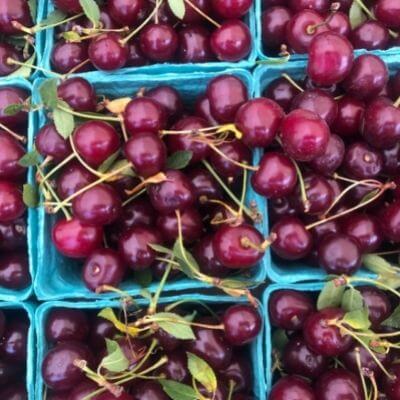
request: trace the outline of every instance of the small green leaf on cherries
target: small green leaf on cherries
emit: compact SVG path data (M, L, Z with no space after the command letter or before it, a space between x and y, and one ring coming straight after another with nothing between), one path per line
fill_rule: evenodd
M167 160L167 168L172 169L183 169L187 167L189 163L192 158L193 154L191 151L183 150L182 151L178 151L169 156Z
M33 151L27 152L23 157L22 156L18 162L20 166L27 167L38 165L39 165L41 160L41 156L40 155L36 149L31 150Z
M3 114L8 116L12 116L17 114L23 110L25 106L24 103L17 103L15 104L11 104L4 108L3 110Z
M363 308L364 304L363 298L359 290L358 290L351 286L346 289L342 297L341 306L341 308L347 312L359 310Z
M368 308L364 307L364 308L352 311L346 313L341 320L343 323L347 325L356 330L366 330L370 328L371 324L371 323L369 319L369 315Z
M340 306L345 289L345 285L338 285L336 280L331 280L326 283L324 287L321 291L318 297L317 306L318 310L321 310L325 308L332 307L336 307Z
M195 381L198 381L201 385L205 387L208 392L214 393L217 389L217 379L215 373L208 363L199 357L192 353L187 352L188 360L188 368L191 374Z
M23 201L26 206L30 208L34 208L38 206L39 202L39 195L37 190L35 186L27 183L23 185Z
M195 340L196 338L188 320L177 314L168 312L160 312L153 315L152 319L165 331L174 337L181 340Z
M92 23L94 27L98 26L100 21L100 9L98 5L95 0L79 0L80 4L81 5L85 15Z
M184 18L185 14L185 1L183 0L168 0L168 4L171 10L176 17L181 20Z
M381 323L381 325L392 328L396 329L400 329L400 305L398 306L397 306L391 315Z
M197 400L198 396L195 390L191 386L178 382L172 380L162 379L159 381L165 393L173 400Z
M58 133L65 139L69 138L73 132L75 127L75 123L73 115L66 111L58 107L53 110L53 119ZM58 100L58 104L65 108L70 108L66 102Z
M56 108L58 103L57 86L58 80L55 78L51 79L49 79L43 82L39 89L40 96L44 106L52 110Z
M117 373L125 371L129 366L129 362L125 355L123 351L117 342L106 338L105 341L106 341L107 355L102 359L101 364L102 367L111 372Z

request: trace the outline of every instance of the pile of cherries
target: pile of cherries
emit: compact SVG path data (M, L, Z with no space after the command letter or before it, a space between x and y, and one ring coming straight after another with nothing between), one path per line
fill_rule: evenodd
M23 200L22 186L26 179L28 169L19 162L26 152L23 144L26 143L27 121L27 112L22 110L12 115L6 114L7 107L23 104L30 95L24 90L17 87L4 86L0 88L0 209L0 286L10 289L19 290L26 288L31 282L27 252L27 234L26 207Z
M51 346L42 362L42 376L48 391L47 400L81 400L92 394L96 400L167 400L171 398L163 388L162 381L167 380L176 384L181 384L190 389L197 378L188 367L188 358L191 354L200 358L200 362L205 362L217 378L217 390L211 393L203 386L197 382L197 390L202 396L216 400L227 400L229 389L233 400L252 400L252 369L247 345L255 339L261 328L261 318L256 309L246 304L231 306L220 313L206 316L201 314L200 309L192 303L189 309L187 304L179 306L179 314L189 318L186 323L192 324L194 339L186 340L179 339L148 320L139 336L127 332L146 318L146 310L129 311L128 319L118 324L102 317L103 310L98 317L95 313L69 308L54 309L48 314L45 328L46 338ZM118 348L122 355L116 361L126 358L126 367L117 372L107 368L107 358L110 354L105 340L114 342L113 349ZM189 316L194 312L195 318ZM179 398L175 393L174 400Z
M0 398L5 399L12 399L27 400L27 395L26 386L24 382L26 373L27 351L27 339L29 327L29 320L25 312L9 309L11 310L0 310Z
M221 283L221 278L255 267L264 255L264 238L252 223L260 217L254 204L245 205L247 168L251 168L252 154L246 144L232 133L236 129L232 123L238 110L248 102L247 88L239 78L229 75L221 75L209 81L205 95L200 95L194 107L186 105L178 92L171 86L159 86L149 90L143 90L131 99L104 99L98 105L94 88L83 78L70 78L61 82L57 89L58 97L70 105L72 112L90 119L78 124L68 140L61 136L52 122L40 129L35 139L36 148L45 159L38 167L38 180L44 192L44 205L49 213L65 212L52 227L52 239L57 250L65 256L75 259L85 259L82 277L88 289L97 290L104 285L118 286L126 275L147 270L160 279L172 260L172 277L179 273L177 252L171 250L179 237L183 246L192 252L200 270L194 272L194 276L213 284ZM107 112L104 107L115 110L113 106L123 103L123 112L116 117ZM105 172L100 172L110 158L114 161ZM101 106L106 113L91 114ZM170 164L172 158L181 163L179 166ZM182 164L182 157L190 156Z
M52 65L55 71L64 74L72 70L81 72L94 69L110 71L126 67L134 67L157 63L199 63L217 61L235 62L244 59L249 53L252 46L252 38L248 26L240 19L248 13L253 0L241 0L233 2L226 0L185 0L185 11L183 17L179 18L175 16L167 1L131 0L108 0L101 6L99 24L93 29L93 22L84 16L70 20L72 16L82 15L82 9L79 0L54 0L56 8L69 15L66 23L59 26L56 32L57 40L52 51L51 58Z
M311 40L320 33L329 31L335 32L349 39L356 49L378 50L400 45L400 3L396 0L386 0L366 1L364 8L359 5L363 1L343 0L334 1L330 0L263 0L264 10L262 16L262 32L264 49L269 54L275 55L282 50L282 45L285 45L284 50L293 53L309 53ZM350 12L350 7L357 7L358 11Z
M396 346L400 332L394 327L398 318L392 320L393 328L384 323L391 315L400 302L388 293L373 286L363 286L346 290L355 291L347 299L358 296L360 300L359 306L366 307L370 328L362 330L349 326L352 320L343 305L351 302L335 304L316 308L316 301L311 292L303 292L291 289L284 289L273 292L269 301L269 313L271 324L275 328L272 335L273 371L276 379L268 398L270 400L300 399L307 400L340 400L344 399L361 400L369 398L384 398L388 400L397 400L400 395L400 366Z

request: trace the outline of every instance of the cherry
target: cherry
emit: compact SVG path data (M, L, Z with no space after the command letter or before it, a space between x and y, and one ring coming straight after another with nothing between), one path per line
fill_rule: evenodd
M0 250L9 252L20 249L26 247L27 239L27 226L26 222L24 218L20 218L7 223L0 223Z
M149 245L152 244L161 244L161 239L159 233L155 229L148 227L141 227L134 227L124 233L121 237L119 243L119 252L125 263L133 270L142 270L148 268L155 261L156 253Z
M96 177L93 175L84 167L77 161L73 161L66 166L62 171L58 177L56 181L57 192L61 199L65 199L67 198L94 181Z
M187 134L167 135L167 146L170 153L173 153L179 151L192 151L192 156L190 162L194 164L207 158L212 151L206 142L201 142L191 137L195 135L197 130L208 127L207 121L202 118L193 116L189 116L179 120L173 127L172 130L183 131L192 131L192 133Z
M163 349L164 350L170 354L174 354L175 353L170 353L178 349L180 347L181 343L177 338L171 335L164 330L160 328L155 331L154 336L159 342L160 345Z
M184 345L187 351L193 353L204 360L209 363L212 368L218 370L223 369L228 367L232 358L232 347L227 342L224 337L224 334L220 331L199 327L192 327L197 339L190 341L185 341ZM204 323L214 323L215 321L211 319L203 319L195 322Z
M291 203L289 198L285 197L280 197L282 198L271 199L268 204L269 208L270 215L270 219L273 223L274 222L278 221L282 216L294 216L297 214L297 210L295 209Z
M98 385L92 381L85 380L76 386L71 390L69 395L68 400L81 400L83 399L94 392L99 389ZM99 397L97 396L96 395L95 399Z
M285 43L286 39L286 26L290 20L292 16L291 10L286 7L282 6L276 6L266 9L262 14L262 32L263 44L267 49L278 50L280 49L281 45Z
M50 350L49 350L42 363L42 376L45 383L49 388L59 391L64 390L69 390L76 386L84 378L84 374L81 369L74 365L74 361L83 360L87 361L89 366L92 365L93 357L88 347L82 343L76 342L64 342L58 344Z
M398 364L392 364L392 365L389 370L389 373L393 376L390 378L385 376L383 384L383 390L389 400L395 400L399 398L400 392L400 365Z
M217 13L217 15L224 19L235 19L240 18L246 15L252 5L252 0L215 0L211 2L213 10Z
M142 380L133 387L133 396L126 397L128 398L121 400L169 400L169 398L164 391L159 383L154 381L146 381ZM107 398L103 400L108 400Z
M333 14L328 14L327 17L327 25L331 31L333 31L343 36L348 37L350 36L351 30L351 26L349 16L343 12L339 11L338 11ZM353 45L354 47L354 43L352 43Z
M391 303L389 297L384 291L372 286L364 286L356 288L360 291L364 301L364 303L368 309L369 319L375 329L379 328L381 323L385 320L391 315L392 309Z
M9 222L16 219L20 217L24 214L25 210L25 205L23 201L21 191L18 186L10 182L4 181L0 181L0 222Z
M312 237L310 233L299 219L295 217L283 217L278 222L273 225L271 232L273 241L271 245L271 248L278 256L287 260L296 260L305 257L310 251L312 247Z
M12 364L6 361L2 360L0 360L0 386L4 386L10 382L18 380L15 378L22 375L20 375L23 369L21 364Z
M165 374L166 378L178 382L187 383L190 379L190 375L187 366L187 356L182 350L178 350L168 354L168 359L167 363L160 368L160 372Z
M107 3L107 9L111 16L113 20L117 22L121 26L129 26L134 24L138 22L140 14L143 9L145 5L143 0L109 0Z
M166 121L166 112L163 106L162 106L156 101L150 98L144 97L140 98L135 98L129 102L124 112L124 120L128 131L132 136L139 132L146 131L157 133L164 128Z
M0 154L0 179L9 179L11 180L20 178L26 172L26 168L22 167L19 163L20 158L25 154L24 148L13 138L6 132L0 131L0 147L2 150Z
M10 2L6 0L2 0L0 3L0 33L8 35L16 35L21 34L20 30L14 27L13 22L15 21L27 27L32 26L32 19L29 7L27 1L23 0L17 0L10 3Z
M77 14L83 11L79 0L54 0L54 4L57 8L66 13L71 14Z
M172 26L163 23L148 24L140 33L139 41L141 50L148 59L158 62L165 62L173 59L178 48L179 42L178 36Z
M377 19L387 26L387 27L392 29L399 30L400 28L400 5L394 0L378 0L375 5L374 9L374 13Z
M329 11L330 5L330 1L328 0L289 0L288 3L289 3L289 7L294 11L300 11L306 9L311 9L316 11L322 13Z
M171 120L179 116L183 109L183 105L181 97L177 90L170 86L164 85L166 86L158 86L146 92L145 96L154 100L163 106L168 115Z
M7 288L16 290L20 290L26 288L31 282L29 267L29 261L27 255L22 253L7 253L0 256L0 285Z
M314 37L320 33L327 31L328 27L323 23L324 21L320 14L313 10L302 10L297 13L290 19L286 25L286 41L290 48L294 50L297 53L307 53Z
M187 208L181 212L181 230L184 243L193 243L203 235L203 222L200 213L194 208ZM178 222L176 213L173 213L165 215L159 215L156 224L162 235L165 240L170 243L174 243L179 234Z
M346 312L338 308L326 308L308 316L304 324L303 333L307 346L316 353L328 357L334 357L343 354L349 350L354 342L350 335L342 334L339 328L331 323L331 321L341 320Z
M1 398L5 399L14 400L27 400L28 396L27 391L24 384L19 383L15 383L11 386L7 385L2 389L0 390L0 394Z
M210 109L210 103L208 97L204 95L198 98L195 105L195 114L200 117L206 120L207 121L209 126L215 126L219 124L213 116Z
M214 55L212 52L210 44L210 33L204 26L186 26L179 31L179 40L178 57L181 62L190 63L208 62L214 60Z
M62 137L57 131L55 126L52 122L43 126L39 131L35 139L35 144L38 151L43 157L50 157L56 162L60 162L64 160L71 152L71 148L69 142Z
M307 110L293 110L283 120L281 127L281 134L282 145L286 153L291 157L299 161L310 161L315 158L324 154L328 145L330 134L328 126L325 121L316 114Z
M229 386L230 381L234 382L234 387L233 392L239 392L248 391L251 387L253 377L252 374L252 369L250 363L246 358L242 356L238 356L234 355L231 361L229 366L225 369L219 372L226 385Z
M300 336L292 337L285 347L282 360L284 368L289 374L300 375L312 379L318 378L327 368L329 363L327 358L312 351L308 347L304 339Z
M118 339L117 342L129 363L129 370L136 366L138 362L142 359L147 349L146 344L140 339L135 338L133 339L129 337L125 336Z
M113 339L117 332L117 331L113 323L102 318L97 316L93 318L90 324L89 341L91 347L97 350L104 349L106 344L105 339Z
M348 13L350 8L352 4L352 1L350 0L339 0L338 2L340 5L339 9L343 12Z
M252 38L248 26L239 20L227 20L222 23L220 27L215 30L211 35L210 42L211 48L219 60L223 61L236 62L246 57L250 52L252 44Z
M185 6L185 12L184 16L182 20L186 25L190 26L194 24L199 24L204 22L204 17L203 17L193 8L188 4L186 5ZM199 9L207 15L210 15L212 10L211 9L211 5L209 0L193 0L193 4ZM168 7L170 11L170 7L168 6Z
M152 205L160 214L170 214L175 212L175 210L183 211L184 209L193 205L195 201L193 186L187 176L183 172L176 170L167 170L165 173L167 179L163 182L151 185L148 188L148 194Z
M295 376L291 376L289 375L279 379L277 383L273 386L268 399L271 400L283 400L292 399L313 400L317 399L310 384L302 378Z
M400 201L395 201L384 208L380 216L381 228L383 232L385 237L389 240L396 243L400 241Z
M326 371L317 381L314 387L315 393L318 399L319 400L340 400L346 398L357 400L362 400L364 397L364 393L358 376L351 372L338 368Z
M80 112L95 112L97 104L96 93L92 85L85 79L78 77L74 77L61 82L57 89L58 98L59 97L63 100L74 110Z
M126 269L117 252L111 249L97 249L86 260L82 272L82 278L85 284L90 290L94 291L103 285L106 285L114 287L118 287L124 277Z
M345 151L345 145L342 139L338 135L332 134L329 139L327 148L324 153L320 156L313 159L310 164L314 170L322 174L326 175L330 175L334 173L341 165L344 157Z
M201 168L197 168L188 172L188 176L191 182L194 189L194 194L199 204L202 205L202 200L205 196L206 199L213 199L222 200L223 196L221 189L218 183L211 174L206 170Z
M105 392L97 396L97 400L135 400L131 395L126 393L127 392L123 392L117 397L113 395L113 394L109 392ZM163 400L163 398L160 398L156 400ZM145 398L146 397L142 398L145 399Z
M347 94L362 100L371 99L379 94L388 82L389 77L387 68L384 62L377 56L370 54L365 54L360 56L355 60L352 68L346 79L342 83L342 85Z
M128 46L123 43L120 35L114 32L107 32L99 35L92 39L88 48L88 54L91 62L98 70L111 71L122 68L126 65L128 58Z
M400 98L400 72L395 73L390 79L389 84L390 95L391 99L395 101L399 96Z
M250 100L243 104L236 113L235 120L236 127L243 133L243 142L251 148L258 147L267 147L274 139L284 115L283 111L280 106L270 99L260 98Z
M361 130L364 115L365 107L364 103L356 98L345 95L337 101L338 107L338 113L333 125L333 131L339 135L343 137L354 136L358 134Z
M24 90L16 87L3 86L0 90L0 123L9 127L14 128L26 123L28 115L26 111L21 111L13 115L8 115L4 112L7 107L11 105L22 104L25 102L28 97L28 93Z
M84 258L90 255L95 250L100 247L103 239L103 230L101 226L97 226L89 225L75 218L69 219L71 220L61 219L52 227L52 239L55 246L59 252L65 256L72 258Z
M127 159L132 163L137 174L145 178L152 176L160 172L165 168L167 156L167 150L165 145L159 136L151 132L142 132L137 133L126 142L124 148L124 152Z
M381 153L383 161L383 167L382 171L384 174L391 175L399 175L400 173L400 143L397 143L395 146L388 149L383 149Z
M230 307L225 311L222 320L224 327L224 334L227 341L234 346L241 346L250 343L257 337L261 330L262 320L257 310L252 306L244 304L239 304Z
M387 48L390 38L388 30L384 25L377 21L369 20L356 27L351 34L350 39L353 45L357 49L363 49L372 50L383 49Z
M50 311L46 321L46 325L45 329L46 339L53 343L67 341L83 341L87 338L89 331L89 322L84 311L65 308L58 308Z
M291 104L298 91L295 87L284 78L278 78L272 81L264 91L262 95L273 100L282 107L285 112L289 112Z
M26 362L27 348L27 340L29 325L28 321L25 319L19 318L8 322L3 335L0 346L0 353L3 359L11 363L22 363Z
M264 250L260 247L264 239L258 230L251 225L243 224L244 225L234 226L225 225L219 228L215 234L213 240L213 246L216 258L225 267L235 269L250 268L254 266L260 261L264 254Z
M22 57L20 53L13 47L9 43L2 42L0 45L0 76L6 76L16 71L19 67L18 65L9 63L8 61L10 58L17 61L22 62Z
M86 61L89 57L88 51L88 47L87 43L83 42L70 42L58 41L54 46L51 55L51 62L53 67L55 71L62 74L66 74L70 71ZM89 70L89 64L84 64L84 65L75 70L75 72L83 72Z
M224 74L212 79L208 84L206 94L210 104L211 115L220 123L231 123L234 119L236 113L240 106L248 100L248 95L246 87L240 79L234 76Z
M294 164L288 157L283 154L275 152L266 152L263 156L260 162L259 169L251 176L251 184L256 192L269 198L275 199L289 195L295 189L297 182L297 173Z
M128 56L127 61L125 66L128 67L133 67L142 66L148 64L148 60L145 57L140 48L140 46L138 40L133 40L129 41L127 45L128 49Z
M343 36L334 32L325 32L316 36L312 41L309 47L309 59L307 69L308 76L316 85L327 86L333 85L338 83L344 79L352 69L354 57L353 52L353 48L350 42Z

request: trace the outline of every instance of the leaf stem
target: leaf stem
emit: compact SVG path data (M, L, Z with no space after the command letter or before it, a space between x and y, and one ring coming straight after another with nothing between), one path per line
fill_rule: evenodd
M221 25L205 13L199 8L189 0L183 0L200 15L216 27L220 29Z
M83 113L77 112L66 107L61 106L63 105L58 104L57 107L58 108L63 111L80 118L95 120L99 120L113 122L119 122L119 118L117 117L112 117L94 113Z

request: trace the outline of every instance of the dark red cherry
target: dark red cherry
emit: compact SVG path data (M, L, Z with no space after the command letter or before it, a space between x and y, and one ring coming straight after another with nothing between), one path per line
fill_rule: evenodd
M92 348L100 350L105 348L106 344L105 339L113 339L117 332L117 331L113 323L100 317L96 316L91 321L90 325L89 340L90 345Z
M285 400L292 399L313 400L317 400L317 399L311 386L306 380L300 377L296 376L291 376L290 375L279 379L272 389L268 398L270 400Z
M381 213L380 218L381 228L387 240L391 241L395 243L400 242L400 201L396 200L396 201L392 203L385 207Z
M20 111L13 115L8 115L4 112L7 107L11 105L20 104L24 103L28 97L28 93L24 90L16 87L4 86L0 88L0 123L9 127L10 128L14 128L27 122L27 117L28 115L26 111Z
M173 352L179 348L181 344L180 340L166 332L166 331L160 328L160 329L156 330L154 334L155 338L159 341L160 346L162 347L164 351L169 352Z
M381 153L383 160L383 167L382 171L384 174L391 175L399 175L400 173L400 143L399 143L395 145L395 146L388 149L383 149Z
M77 14L83 11L79 0L54 0L54 3L57 8L62 11L69 14Z
M148 61L142 52L140 48L139 41L137 40L132 40L127 43L128 50L128 56L127 61L125 66L128 67L135 67L142 66L148 64Z
M338 113L333 125L332 130L336 133L342 137L353 136L357 135L361 130L364 115L365 107L364 103L356 98L345 95L337 101L338 107Z
M133 386L133 395L121 400L169 400L169 397L164 391L159 383L155 381L148 381L142 380ZM107 398L103 400L108 400Z
M399 3L395 0L378 0L375 5L374 11L376 18L384 24L389 28L393 29L398 30L400 29L400 7Z
M152 244L160 244L162 243L159 232L152 228L148 227L133 227L122 235L119 242L119 252L125 263L133 270L140 270L148 268L155 261L156 253L149 245Z
M188 4L186 4L185 7L185 12L184 16L182 20L186 25L190 26L196 23L203 23L204 21L204 17L203 17L192 7ZM193 0L192 4L193 4L199 9L207 15L211 15L211 7L210 0Z
M182 28L179 32L179 40L180 44L178 50L178 57L181 62L188 63L196 63L212 61L215 57L211 49L210 42L210 31L204 27L199 25L200 26L187 26Z
M236 112L242 104L248 100L248 95L247 90L243 82L238 77L226 75L221 75L211 80L208 84L206 94L210 104L211 115L220 123L231 123L234 119Z
M350 95L362 100L372 99L380 93L387 83L389 78L387 66L379 57L371 54L365 54L360 56L355 60L352 68L346 79L342 82L342 86L348 95Z
M293 216L297 215L297 210L293 206L290 201L287 197L280 197L282 198L273 199L269 200L268 204L270 219L272 223L277 222L281 217L286 216Z
M234 226L225 225L219 228L215 234L213 240L213 246L216 258L225 267L235 269L250 268L254 266L260 261L264 254L264 251L261 246L264 240L259 231L251 225L243 224L244 225Z
M31 278L29 268L29 261L27 255L23 253L12 253L8 252L1 255L0 258L0 286L2 286L10 289L19 290L26 288L31 282Z
M118 34L114 32L107 32L99 35L92 39L88 48L88 54L91 62L98 70L111 71L122 68L126 65L128 58L128 46L122 42L122 37Z
M236 392L248 392L251 388L253 377L253 372L249 360L243 356L234 355L231 361L229 366L225 369L219 372L219 373L228 388L230 380L234 382L234 386L233 390L236 394ZM232 399L236 399L235 395Z
M141 13L145 5L144 0L109 0L107 3L107 9L111 16L113 20L121 26L129 26L133 25L138 22Z
M261 330L262 321L259 312L252 306L244 304L239 304L230 307L225 311L222 318L222 322L224 326L224 334L227 341L234 346L241 346L250 343L257 337Z
M97 400L135 400L133 396L125 392L122 392L118 397L109 392L105 392L97 396ZM162 400L163 400L163 398L159 399ZM142 398L145 399L145 397Z
M352 68L354 58L352 45L346 38L334 32L325 32L316 36L312 41L309 48L309 59L307 69L308 76L316 85L327 86L336 84L343 80L350 72Z
M148 194L152 205L159 213L166 214L170 214L175 212L175 210L183 211L184 209L193 205L195 201L193 186L187 176L183 172L176 170L167 170L165 173L167 178L164 182L151 185L148 189Z
M286 42L286 26L290 20L292 16L292 12L289 8L282 6L275 6L266 9L262 14L262 31L263 45L268 49L275 50L279 51L281 46Z
M239 20L229 20L222 23L220 27L213 32L210 39L211 48L219 60L223 61L236 62L243 59L249 54L252 44L252 38L248 26Z
M266 152L263 156L260 162L259 169L251 176L251 184L256 192L269 198L275 199L289 195L295 189L297 182L297 174L296 169L291 159L283 154L275 152Z
M0 146L1 150L0 155L0 179L8 179L12 180L20 178L26 172L26 168L21 166L19 163L20 158L25 154L24 148L12 137L7 133L3 131L0 131Z
M382 290L372 286L363 286L356 289L360 291L364 301L365 306L368 308L369 318L372 324L375 329L379 328L380 324L390 316L392 312L392 308L390 300L387 294Z
M56 162L60 162L62 161L71 154L71 147L68 141L63 138L57 131L55 126L52 122L43 126L39 131L35 139L35 144L38 151L43 157L50 157Z
M341 368L327 370L317 381L314 387L315 393L318 400L341 400L347 398L357 400L361 400L365 399L359 376Z
M329 139L328 145L324 153L320 156L313 159L310 164L313 168L315 170L321 174L330 175L334 173L341 165L344 157L345 151L345 145L342 139L338 135L332 134Z
M383 384L383 390L389 400L395 400L399 398L400 394L400 365L398 364L392 364L391 368L389 369L389 373L390 373L392 377L390 378L385 376Z
M126 269L118 253L111 249L98 249L93 252L85 261L82 272L82 278L85 284L90 290L95 291L101 286L106 285L114 287L118 287L125 275Z
M176 382L187 383L190 378L190 374L188 369L187 364L188 363L186 354L182 350L177 350L167 355L168 359L167 363L160 368L160 372L165 374L166 378L172 380Z
M329 142L330 133L329 128L325 121L316 114L307 110L294 110L287 115L283 120L281 127L281 138L283 148L288 155L299 161L310 161L315 158L324 154Z
M24 214L26 208L22 198L22 193L18 186L13 183L2 180L0 183L0 223L9 222L16 219L20 217Z
M139 41L141 50L148 59L158 62L165 62L173 59L178 48L179 42L178 36L172 26L162 23L147 24L140 34Z
M159 136L151 132L138 132L126 142L124 146L124 152L127 159L132 163L137 174L145 178L150 177L160 172L165 168L167 156L167 150L165 145Z
M213 0L212 3L212 7L218 16L224 19L234 19L243 17L249 10L252 5L252 0Z
M89 366L92 364L93 356L87 346L78 342L64 342L58 344L47 353L42 364L42 376L45 383L49 388L59 391L64 390L69 390L76 386L85 376L81 369L74 365L74 361L83 360L87 361Z
M127 106L124 112L124 120L128 131L132 136L139 132L148 131L157 133L165 127L167 115L165 109L156 101L150 98L144 97L140 97L132 100Z
M237 112L235 118L235 126L244 134L242 139L245 144L251 148L258 147L267 147L274 139L276 135L282 119L283 119L284 113L280 106L270 99L260 98L250 100L242 105Z
M18 65L9 63L8 59L12 59L16 61L23 62L22 55L18 52L16 48L7 43L3 42L0 45L0 76L6 76L16 71L19 67Z
M295 217L284 217L274 224L271 231L272 239L271 249L281 258L289 260L295 260L303 258L311 251L312 245L312 237L310 233L299 219Z
M361 49L372 50L383 49L387 48L390 38L388 29L384 25L377 21L369 20L356 27L351 34L350 39L353 45L357 49Z
M306 9L311 9L316 11L322 13L329 11L330 4L330 0L289 0L288 3L289 7L294 11L300 11Z
M81 42L70 42L58 41L54 46L51 55L51 63L55 71L61 74L65 74L69 73L73 68L75 72L84 72L89 69L90 63L88 65L87 63L76 69L75 68L84 63L89 57L88 50L88 46L85 41Z
M67 308L58 308L50 311L47 317L45 331L46 339L53 343L65 341L83 341L87 338L89 331L89 322L85 312L79 310Z
M10 2L6 0L2 0L0 3L0 33L8 35L17 35L21 34L21 31L13 25L14 21L26 27L29 27L33 25L29 4L24 0L18 0Z
M27 320L22 318L17 318L13 320L8 322L1 340L0 347L0 354L3 359L13 364L26 362L27 350L27 339L29 327L29 324Z
M1 398L5 399L14 400L26 400L28 399L28 395L27 390L24 384L20 383L13 383L15 384L5 386L0 392L0 394Z
M195 107L195 114L200 117L204 119L208 122L209 126L215 126L219 124L213 116L210 109L210 103L208 97L205 95L202 96L200 96L196 102Z
M348 37L350 36L351 30L351 25L350 20L348 15L343 12L342 13L342 9L340 9L341 11L334 12L333 14L327 14L327 25L331 31L333 31L343 36ZM354 43L352 43L353 45L354 47Z
M0 250L8 252L26 247L27 241L27 224L24 218L20 218L6 223L0 223Z
M145 96L154 100L163 106L167 113L170 118L175 118L179 116L183 109L183 103L180 95L177 90L170 86L164 85L166 86L158 86L146 92Z
M95 250L100 247L103 240L103 230L101 226L95 226L86 224L73 217L71 220L61 219L53 226L52 233L52 239L55 246L60 253L71 258L84 258L90 255Z
M10 383L10 382L17 381L17 376L21 376L21 375L23 371L23 364L12 364L9 362L4 360L0 360L0 387L2 387Z
M112 125L102 121L90 121L82 124L76 129L73 135L73 140L77 150L84 160L92 166L97 167L99 166L119 149L120 145L119 135Z
M288 81L284 78L277 78L271 82L265 90L262 95L273 100L282 107L285 112L289 112L291 104L295 96L299 93L297 89Z
M95 112L97 104L96 93L92 85L85 79L78 77L74 77L61 82L57 89L57 93L59 97L63 100L74 110L80 112Z
M202 206L204 198L209 199L214 199L221 200L223 197L222 191L218 183L211 174L206 170L201 168L197 168L188 172L188 176L191 182L194 189L194 194L199 204ZM207 207L207 202L205 204Z

